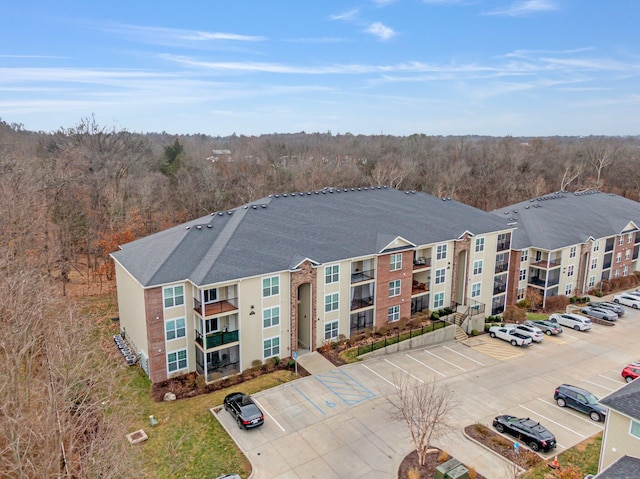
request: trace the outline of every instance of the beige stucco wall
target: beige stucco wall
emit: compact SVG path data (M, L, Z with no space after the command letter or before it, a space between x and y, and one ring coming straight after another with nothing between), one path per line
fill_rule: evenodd
M130 346L135 352L142 351L148 356L148 349L145 316L144 288L115 260L116 282L118 301L119 318L121 332L125 331L126 340Z
M621 457L625 455L629 455L635 457L640 457L640 439L630 434L630 427L631 419L613 410L609 410L608 416L606 421L599 467L599 471L604 469Z

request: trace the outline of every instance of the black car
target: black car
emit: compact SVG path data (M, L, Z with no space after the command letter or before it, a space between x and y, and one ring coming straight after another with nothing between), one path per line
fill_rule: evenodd
M567 406L589 415L592 420L597 421L602 421L606 417L607 409L598 403L598 398L588 391L578 387L566 384L562 384L555 389L554 398L559 406L563 407Z
M519 418L509 415L501 415L493 419L493 427L500 433L506 433L516 438L526 444L534 451L548 451L556 447L556 440L554 435L538 422L527 418Z
M247 429L257 427L264 423L264 415L253 401L250 396L240 392L235 392L228 395L224 398L224 408L235 418L239 428Z

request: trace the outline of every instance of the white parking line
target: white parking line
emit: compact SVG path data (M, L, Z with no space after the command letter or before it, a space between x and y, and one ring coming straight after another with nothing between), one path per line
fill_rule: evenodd
M597 383L587 380L584 381L586 382L595 385L603 389L605 389L609 391L614 391L615 389L607 387Z
M399 389L399 386L398 386L385 378L367 366L366 364L361 365L377 376L397 389Z
M528 408L525 406L520 404L519 407L520 407L537 415L548 421L553 423L577 435L583 438L587 437L583 435L551 419L540 414L533 410Z
M442 376L443 377L447 377L446 375L442 373L431 367L425 363L413 357L408 354L405 355L410 358L438 374Z
M570 414L574 417L588 423L596 426L602 428L602 425L597 422L590 420L588 420L580 416L576 415L572 413L567 410L566 412ZM541 398L537 399L541 401L552 406L557 406L557 404L553 403ZM564 409L566 408L562 408L560 409Z
M610 381L617 382L615 383L620 383L620 381L616 379L613 379L603 375L599 375L599 377L601 377Z
M427 350L425 350L423 351L435 357L440 360L449 364L463 371L467 371L465 369L437 355Z
M421 379L415 376L399 366L386 359L383 360L385 361L403 372L408 375L415 379L421 383L423 383L425 382Z
M257 401L255 397L253 397L254 402L257 404L261 411L262 411L269 416L274 423L284 432L285 430L261 404Z
M447 346L444 346L444 348L467 359L478 364L482 366L484 366L484 364L472 358L452 349Z

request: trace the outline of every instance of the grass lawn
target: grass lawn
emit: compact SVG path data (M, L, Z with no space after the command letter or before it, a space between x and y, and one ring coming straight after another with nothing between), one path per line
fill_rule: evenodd
M547 320L549 316L548 314L542 313L527 313L527 319L530 320Z
M596 474L598 466L602 437L602 433L599 433L558 455L559 471L552 471L546 463L531 469L521 476L520 479L545 479L550 477L581 478L588 474Z

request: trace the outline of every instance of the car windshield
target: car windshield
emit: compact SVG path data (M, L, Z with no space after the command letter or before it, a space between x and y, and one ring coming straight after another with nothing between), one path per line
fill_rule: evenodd
M598 403L598 401L597 397L590 393L586 393L585 396L587 403L592 405Z

